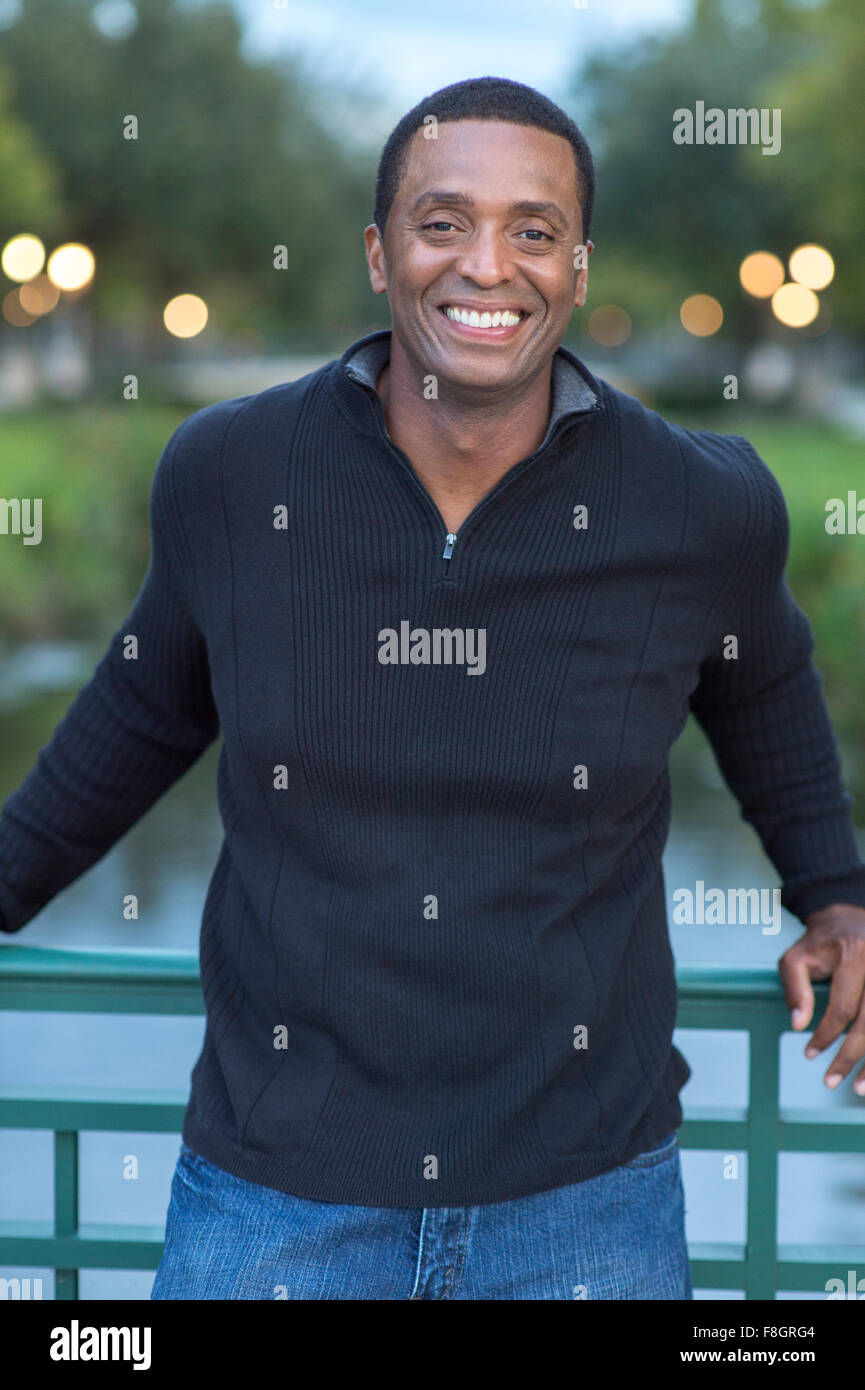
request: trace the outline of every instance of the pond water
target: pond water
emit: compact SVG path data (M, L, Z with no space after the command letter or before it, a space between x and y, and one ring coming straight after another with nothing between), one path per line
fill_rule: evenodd
M200 913L222 838L215 797L218 744L92 869L45 908L23 932L3 942L92 947L197 948ZM710 746L692 720L672 753L673 824L664 859L671 937L677 961L775 962L803 928L784 912L778 934L766 934L759 925L675 925L673 894L680 888L776 888L778 877L718 774ZM182 1098L201 1042L203 1019L22 1014L0 1012L0 1086L105 1086L170 1087ZM32 647L0 664L0 797L5 798L21 780L99 654L67 646ZM83 1223L120 1222L159 1228L163 1223L179 1136L93 1133L82 1136L80 1218ZM784 1155L780 1164L779 1238L786 1243L834 1242L865 1245L865 1156ZM745 1240L746 1159L739 1155L739 1179L726 1178L723 1152L683 1152L690 1241ZM36 1131L0 1131L0 1220L51 1220L52 1136ZM745 1105L747 1097L747 1038L741 1034L678 1030L676 1040L695 1073L684 1093L685 1103ZM788 1033L782 1046L782 1104L861 1107L865 1123L865 1101L853 1094L851 1077L833 1094L821 1084L832 1051L810 1063L803 1058L805 1038ZM81 1275L83 1298L148 1298L151 1273L94 1271ZM42 1277L44 1298L54 1297L50 1270L0 1268L0 1275ZM124 895L138 894L140 918L132 923L122 917ZM137 1158L138 1177L129 1180L129 1155ZM742 1297L700 1289L696 1297Z

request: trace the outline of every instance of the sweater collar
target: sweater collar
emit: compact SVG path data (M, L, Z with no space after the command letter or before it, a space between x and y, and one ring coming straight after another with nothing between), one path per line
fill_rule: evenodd
M333 365L332 386L341 409L355 427L368 434L379 434L384 428L383 410L376 389L377 378L390 355L391 329L376 331L354 342ZM570 350L560 346L553 357L551 374L552 396L550 415L546 432L533 457L543 449L574 420L603 410L602 385Z

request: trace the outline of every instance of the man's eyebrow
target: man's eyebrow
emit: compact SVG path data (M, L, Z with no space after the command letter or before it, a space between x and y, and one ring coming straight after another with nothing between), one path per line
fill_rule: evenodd
M460 206L470 210L476 206L475 201L466 194L454 191L432 189L425 191L416 199L411 208L414 214L424 205L431 204L446 206ZM539 215L551 215L566 226L568 220L565 213L552 201L521 200L510 205L508 211L514 213L521 213Z
M567 218L564 212L552 201L541 201L524 200L510 205L509 211L540 215L546 215L551 214L560 221L563 225L567 226Z
M426 203L434 203L444 205L457 205L472 209L475 205L474 200L467 195L459 192L433 189L423 192L412 205L411 211L415 212Z

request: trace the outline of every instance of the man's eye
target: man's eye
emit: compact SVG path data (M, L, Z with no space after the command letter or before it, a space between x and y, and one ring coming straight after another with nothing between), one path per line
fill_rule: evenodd
M522 236L526 236L532 238L544 238L552 240L553 238L547 233L539 229L525 229L517 235Z
M446 221L436 221L425 224L424 229L445 230L453 229L454 225Z

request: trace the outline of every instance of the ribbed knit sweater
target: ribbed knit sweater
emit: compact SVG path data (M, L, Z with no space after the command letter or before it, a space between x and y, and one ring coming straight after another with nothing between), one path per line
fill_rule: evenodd
M139 595L98 666L0 816L0 913L12 933L102 856L221 733L217 796L225 835L203 907L200 948L207 1026L182 1133L189 1146L234 1175L309 1199L386 1206L466 1205L511 1199L596 1176L634 1157L682 1122L679 1092L691 1071L672 1041L677 999L661 862L670 817L669 752L692 710L708 734L726 778L782 879L782 902L799 917L837 900L865 905L865 879L807 622L784 580L789 524L780 486L746 439L678 427L594 375L567 349L555 353L550 421L539 449L505 473L452 537L407 457L389 439L374 382L389 353L390 333L376 332L304 379L197 410L173 433L156 468L150 502L152 558Z

